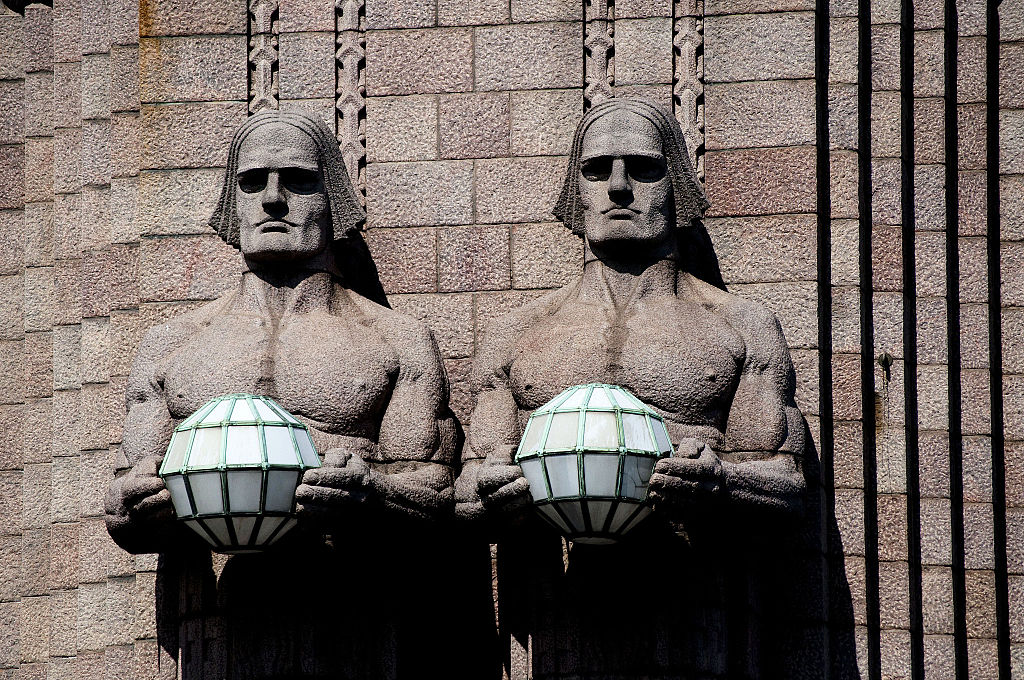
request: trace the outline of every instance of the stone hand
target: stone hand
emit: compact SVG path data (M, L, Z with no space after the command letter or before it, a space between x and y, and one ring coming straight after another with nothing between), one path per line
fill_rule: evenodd
M148 457L143 459L126 474L121 485L121 506L132 522L146 523L167 521L175 517L170 494L163 481L158 474L160 459L153 457Z
M680 443L675 456L659 460L654 469L649 485L649 500L655 505L677 505L717 496L723 488L724 474L722 461L709 447L695 439L685 439Z
M325 452L322 466L305 472L296 491L296 499L299 513L313 513L347 506L360 505L366 502L370 492L370 469L360 456L338 449L332 449Z
M495 454L485 460L479 471L477 482L477 488L483 506L490 511L505 514L515 513L530 505L532 500L529 490L529 484L524 475L520 466L511 461L511 447L499 447Z

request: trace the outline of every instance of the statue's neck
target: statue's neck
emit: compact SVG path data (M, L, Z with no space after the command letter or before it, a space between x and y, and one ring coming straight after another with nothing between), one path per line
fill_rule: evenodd
M330 272L319 270L306 269L287 272L277 272L262 270L250 270L243 273L242 279L236 305L250 311L255 311L275 319L291 314L308 313L314 311L329 311L336 298L334 278Z
M621 308L644 298L655 296L675 296L680 271L675 247L653 250L641 257L632 256L616 257L608 253L597 251L586 244L583 275L578 290L581 299L597 300Z

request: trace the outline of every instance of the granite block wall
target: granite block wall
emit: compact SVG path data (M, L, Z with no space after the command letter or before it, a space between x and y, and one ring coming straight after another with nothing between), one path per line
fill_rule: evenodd
M804 559L825 573L825 598L794 616L804 644L832 662L808 677L1024 679L1024 156L1024 3L1020 0L353 0L142 0L59 0L15 12L0 8L0 414L0 678L201 678L224 654L224 623L182 597L181 649L158 645L158 557L127 555L109 540L103 524L102 496L119 454L125 380L143 330L226 291L242 262L207 226L232 131L247 115L266 107L303 107L332 123L367 211L366 237L392 305L433 327L451 380L453 407L465 426L473 406L467 376L477 344L489 321L575 276L582 264L582 244L550 216L572 131L586 107L604 97L638 93L674 108L713 202L706 220L730 291L760 300L779 315L797 367L798 394L821 463L815 492L822 526L835 526ZM504 669L507 677L529 676L529 649L522 649Z

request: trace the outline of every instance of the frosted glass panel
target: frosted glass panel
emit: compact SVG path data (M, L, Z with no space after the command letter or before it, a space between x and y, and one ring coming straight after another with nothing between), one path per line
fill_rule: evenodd
M613 406L604 388L599 387L594 389L588 404L588 408L604 408L611 409Z
M658 447L658 451L668 453L672 452L672 446L666 427L663 422L652 419L652 427L654 431L656 442Z
M646 497L648 483L657 459L646 457L627 455L623 467L622 482L620 494L626 497L641 500Z
M535 501L544 500L548 498L541 461L537 458L522 460L520 465L529 484L532 497Z
M202 521L214 534L222 545L231 545L232 543L228 530L228 519L224 518L210 518Z
M590 516L592 531L599 532L603 531L607 519L613 505L613 501L588 501L586 502Z
M242 545L248 544L257 518L255 517L234 517L232 521L238 543Z
M559 450L569 450L575 448L577 439L578 412L553 414L548 437L544 447L546 451Z
M602 449L617 450L619 444L616 418L614 413L606 412L586 412L583 446L587 449Z
M226 463L230 465L241 464L258 464L263 462L259 444L258 431L256 426L237 426L233 425L228 427L226 455Z
M579 408L583 403L588 391L587 389L578 389L564 402L558 406L559 409L564 409Z
M199 535L209 544L214 547L218 547L216 544L208 534L199 524L198 520L189 520L185 522L189 527Z
M549 417L545 415L530 419L528 422L527 429L523 439L523 453L530 453L539 451L541 438Z
M579 496L579 482L577 458L576 454L549 456L544 458L547 469L548 478L551 485L552 497Z
M638 514L623 528L622 533L625 533L631 530L651 513L650 508L646 507L642 507Z
M225 511L222 495L221 478L219 472L204 472L189 475L188 479L196 505L197 514L221 513Z
M264 430L267 448L267 461L272 464L298 465L299 460L295 451L295 446L290 435L290 428L284 427L266 426Z
M192 431L174 432L162 469L171 472L180 470L192 434Z
M286 512L291 510L294 498L294 492L297 485L298 471L283 471L277 470L268 472L268 477L265 510L269 512Z
M258 512L260 508L260 500L262 488L262 471L246 470L237 470L227 472L228 480L229 504L232 512Z
M253 401L258 415L262 421L272 423L281 422L285 422L283 418L275 412L261 400L255 399Z
M645 407L636 397L624 390L615 392L616 398L621 408L630 408L640 410L646 409Z
M294 434L303 464L309 467L317 467L321 464L316 454L308 431L299 429L295 429Z
M614 512L611 523L609 527L609 531L614 533L619 531L624 523L628 520L637 507L637 505L630 503L620 503Z
M626 413L622 415L625 444L625 448L638 450L651 451L655 450L653 445L647 423L647 416Z
M188 468L207 467L213 467L221 463L221 440L223 428L218 427L196 429L187 463Z
M231 419L233 421L254 421L255 417L248 404L247 400L243 398L236 401L232 412Z
M573 526L574 532L582 533L586 531L586 527L583 516L581 505L579 501L560 502L559 507L568 518Z
M202 422L205 423L218 423L224 420L231 405L231 400L226 400L218 403L216 407L208 414L204 418Z
M548 519L554 523L563 533L572 533L572 531L561 518L550 504L537 506L538 510Z
M273 406L277 410L279 410L285 419L289 422L296 424L300 424L298 420L291 414L285 409L275 402Z
M190 503L187 496L184 479L181 475L166 478L165 483L171 494L172 500L176 514L179 518L191 516L193 514Z
M295 518L287 518L281 528L270 541L270 546L275 543L296 525L297 521Z
M616 492L619 459L619 455L597 454L587 454L584 458L584 479L587 496L614 496Z
M286 518L280 517L264 517L259 530L256 543L259 544L264 544L270 535Z

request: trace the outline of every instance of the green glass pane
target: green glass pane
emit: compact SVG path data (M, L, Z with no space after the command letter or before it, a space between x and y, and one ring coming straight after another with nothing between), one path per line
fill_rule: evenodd
M550 416L544 415L531 417L527 425L527 430L523 438L523 444L521 453L534 453L540 451L540 443L547 423Z
M315 451L309 432L303 429L295 428L293 431L303 465L310 467L319 467L321 463Z
M556 526L562 533L567 534L574 533L565 522L558 514L550 504L537 506L538 510L542 515Z
M216 472L201 472L188 475L188 479L196 505L197 514L208 514L225 512L220 473Z
M547 500L548 496L541 460L540 458L532 458L521 461L520 465L529 484L531 495L535 501Z
M257 517L233 517L232 522L237 540L239 545L245 545L249 543L251 538L252 533Z
M551 423L547 439L544 444L544 451L570 450L575 448L577 440L578 412L569 412L567 413L556 413L551 416Z
M223 401L219 402L213 410L203 418L202 423L207 424L218 423L224 420L232 403L232 399L224 399Z
M264 402L258 398L253 400L254 405L261 420L265 423L282 423L286 422L285 419L272 409Z
M267 540L271 535L285 519L284 517L264 517L260 527L256 541L256 544L260 545L265 544Z
M297 466L300 460L296 451L289 427L285 426L264 426L264 432L267 449L267 462L273 465L282 465Z
M611 412L600 412L588 411L585 416L583 447L590 450L596 449L617 450L619 446L619 436L616 415Z
M165 478L165 484L170 492L177 517L182 518L188 517L194 514L189 500L185 485L184 478L180 475L173 475Z
M231 414L231 420L236 422L243 421L248 422L257 420L250 408L247 399L241 398L236 401Z
M268 474L265 511L270 512L291 512L298 480L298 472L291 470L270 470Z
M672 446L665 424L660 420L652 418L652 428L654 432L657 445L659 452L666 453L671 453L672 449Z
M172 439L165 459L161 468L161 472L173 472L180 471L181 469L192 433L190 430L180 432L176 432L172 435Z
M262 490L263 470L231 470L226 473L228 478L229 505L232 512L259 512Z
M610 409L613 407L612 403L607 395L605 388L601 387L595 387L587 406L588 409Z
M655 448L651 438L646 416L627 413L622 415L623 426L625 445L626 449L649 451L653 452Z
M584 477L587 496L614 496L616 492L619 462L619 455L595 454L584 454Z
M556 498L563 497L578 497L580 493L577 455L573 453L562 455L546 456L544 460L551 487L552 497Z
M240 426L231 424L228 428L225 458L228 465L258 465L262 462L262 458L257 427L253 425ZM245 403L239 400L238 404Z
M657 459L650 457L631 455L626 455L623 466L620 495L629 498L640 500L645 499L647 492L647 486Z
M221 449L222 427L210 427L196 429L188 460L188 469L208 467L215 467L221 463Z

